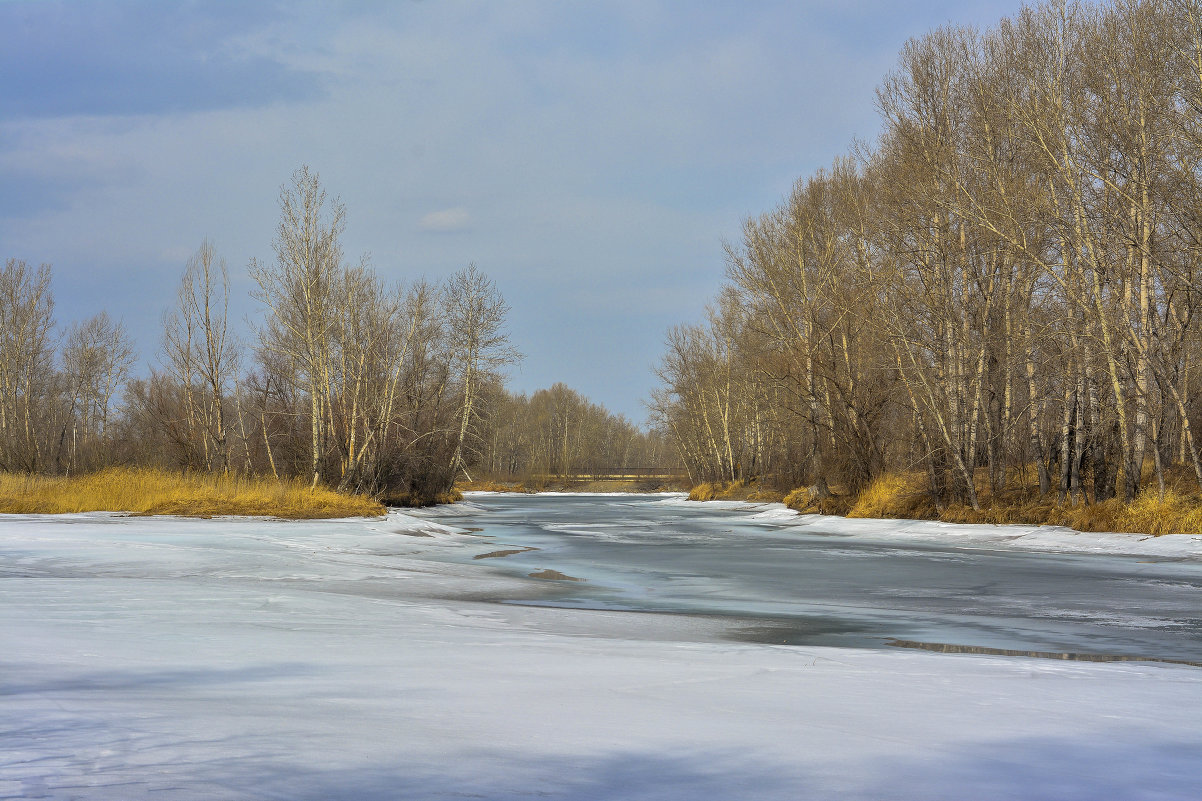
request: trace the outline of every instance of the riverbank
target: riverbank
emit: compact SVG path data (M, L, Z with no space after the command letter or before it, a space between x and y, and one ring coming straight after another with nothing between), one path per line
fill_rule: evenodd
M381 516L388 512L384 505L371 497L339 493L322 487L312 488L295 480L280 480L234 475L180 473L142 468L110 468L91 474L67 477L35 476L0 473L0 514L57 514L104 511L146 515L169 515L190 517L237 516L265 516L289 519L310 519Z
M816 514L860 518L923 520L970 524L1060 526L1084 532L1114 532L1159 536L1169 534L1202 534L1202 497L1188 476L1169 475L1163 495L1156 484L1145 484L1140 495L1130 504L1116 498L1095 502L1060 503L1054 491L1041 497L1036 486L1018 476L996 494L986 486L978 486L979 510L963 504L953 504L937 509L928 491L926 473L885 474L856 495L833 487L830 496L819 497L806 488L783 491L751 482L704 483L691 488L689 498L696 501L728 500L782 503L801 514Z
M460 492L509 492L527 494L551 492L590 494L601 493L642 494L664 492L689 492L690 486L687 481L655 479L641 480L542 479L535 481L485 479L471 482L458 482L454 488Z
M939 545L952 544L994 550L1015 550L1080 554L1098 554L1172 560L1181 559L1202 560L1202 534L1160 536L1126 532L1088 532L1057 525L1009 523L1004 524L949 522L931 519L854 517L799 512L779 502L719 500L698 503L680 496L666 502L744 512L749 520L770 522L803 533L816 533L857 540Z
M895 541L899 543L942 545L954 544L989 549L1143 557L1172 560L1202 560L1202 534L1163 536L1111 531L1087 532L1060 525L1009 523L967 523L915 518L855 517L798 511L779 501L716 499L698 503L683 492L648 493L661 496L655 503L688 508L712 508L722 513L739 512L747 522L768 523L805 534L812 533L872 541ZM434 521L455 518L463 504L422 510L421 519ZM635 493L511 493L515 495L585 497L592 495L622 498ZM511 494L495 491L468 491L463 499L468 509L476 497Z

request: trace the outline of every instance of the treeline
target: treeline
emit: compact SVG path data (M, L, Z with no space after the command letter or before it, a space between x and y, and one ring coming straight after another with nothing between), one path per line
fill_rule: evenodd
M503 370L518 358L503 329L508 308L493 282L472 264L441 283L386 284L365 260L348 265L339 242L347 218L344 205L327 197L317 175L302 167L280 191L280 219L273 242L275 259L250 263L249 276L264 313L251 343L240 343L229 327L230 280L227 265L206 241L187 265L174 306L164 314L160 366L144 378L130 379L136 354L126 332L104 314L57 333L48 265L36 269L11 259L0 273L0 471L70 475L117 464L296 477L314 484L420 502L438 497L486 453L485 444L494 442L489 421L502 391Z
M879 141L798 182L780 206L745 223L742 240L727 245L728 280L703 322L673 329L659 371L663 386L653 399L657 423L670 434L695 481L763 478L823 495L835 484L856 492L887 471L924 470L934 504L979 506L982 487L997 491L1024 473L1041 494L1077 502L1136 497L1144 474L1161 481L1174 469L1202 486L1199 452L1199 338L1202 331L1202 5L1195 0L1119 0L1101 5L1050 2L1032 6L984 32L950 26L910 41L876 95L884 126Z
M597 477L634 470L652 471L669 470L677 461L670 441L656 431L645 432L621 415L615 415L562 383L557 383L530 396L504 393L498 398L480 464L482 470L491 478L502 480L581 477Z
M44 264L35 269L23 261L10 259L0 271L0 469L19 472L66 471L77 465L99 462L102 444L118 441L123 422L114 412L114 399L127 379L134 360L133 345L120 323L115 323L103 312L84 323L73 325L61 337L55 330L50 266Z

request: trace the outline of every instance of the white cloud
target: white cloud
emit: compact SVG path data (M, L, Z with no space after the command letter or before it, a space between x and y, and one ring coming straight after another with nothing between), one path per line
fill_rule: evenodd
M421 231L444 233L462 231L467 229L471 221L470 215L467 209L463 207L454 207L428 213L420 218L417 225Z

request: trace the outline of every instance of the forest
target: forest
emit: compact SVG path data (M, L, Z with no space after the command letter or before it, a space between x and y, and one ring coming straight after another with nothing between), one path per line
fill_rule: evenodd
M684 472L692 485L754 488L810 511L1050 522L1049 508L1125 508L1142 497L1186 502L1202 526L1202 456L1197 434L1202 399L1202 1L1118 0L1100 4L1045 0L983 31L949 25L909 41L876 92L881 132L795 184L778 206L745 220L740 238L725 243L726 280L700 320L668 331L647 431L560 383L527 396L506 389L505 375L521 358L506 334L507 304L495 283L473 264L442 280L390 285L365 258L351 264L341 249L347 211L304 166L281 189L273 258L246 267L261 314L246 342L229 327L230 272L206 239L185 267L152 369L137 372L135 348L121 325L103 313L58 332L48 268L11 258L0 273L0 472L70 476L118 465L290 479L398 503L449 499L456 483L569 481L627 471ZM1086 526L1127 526L1111 514Z
M1142 493L1196 493L1202 485L1198 427L1202 404L1198 359L1202 319L1202 4L1189 0L1115 0L1106 4L1043 1L984 31L948 26L909 41L876 93L882 133L798 182L777 207L745 221L741 238L726 244L727 280L700 321L671 329L657 374L663 382L652 401L655 422L673 439L694 482L764 482L781 488L804 487L807 500L819 503L834 493L853 499L887 478L912 488L933 515L954 507L977 510L1010 494L1076 505L1132 501Z
M210 241L203 242L184 268L174 303L162 316L162 341L149 375L137 375L135 346L122 325L103 312L60 333L56 328L50 266L9 259L0 273L0 471L19 474L80 475L115 466L295 479L344 492L374 495L389 503L420 503L450 499L455 481L486 475L506 479L557 476L638 466L667 450L664 440L590 402L561 383L527 398L505 390L505 371L520 359L504 329L509 308L494 282L473 264L440 282L422 280L390 287L364 258L348 264L340 243L347 212L341 201L328 197L316 173L303 166L281 190L273 260L250 262L247 273L263 314L248 344L230 327L230 269Z

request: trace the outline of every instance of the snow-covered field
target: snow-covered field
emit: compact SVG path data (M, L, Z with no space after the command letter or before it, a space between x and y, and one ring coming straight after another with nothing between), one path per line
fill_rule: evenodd
M547 584L513 578L466 558L496 545L433 522L397 514L375 521L184 520L92 514L60 517L0 516L0 798L209 799L862 799L1202 799L1202 668L1135 662L1100 664L1017 658L732 643L719 639L720 621L696 617L499 605L487 598L534 596ZM1001 546L1115 551L1115 539L1041 533L978 527L957 533ZM873 536L930 537L936 530L916 524L897 532L882 521L843 521ZM1198 537L1136 543L1126 537L1127 548L1172 548L1196 559Z

